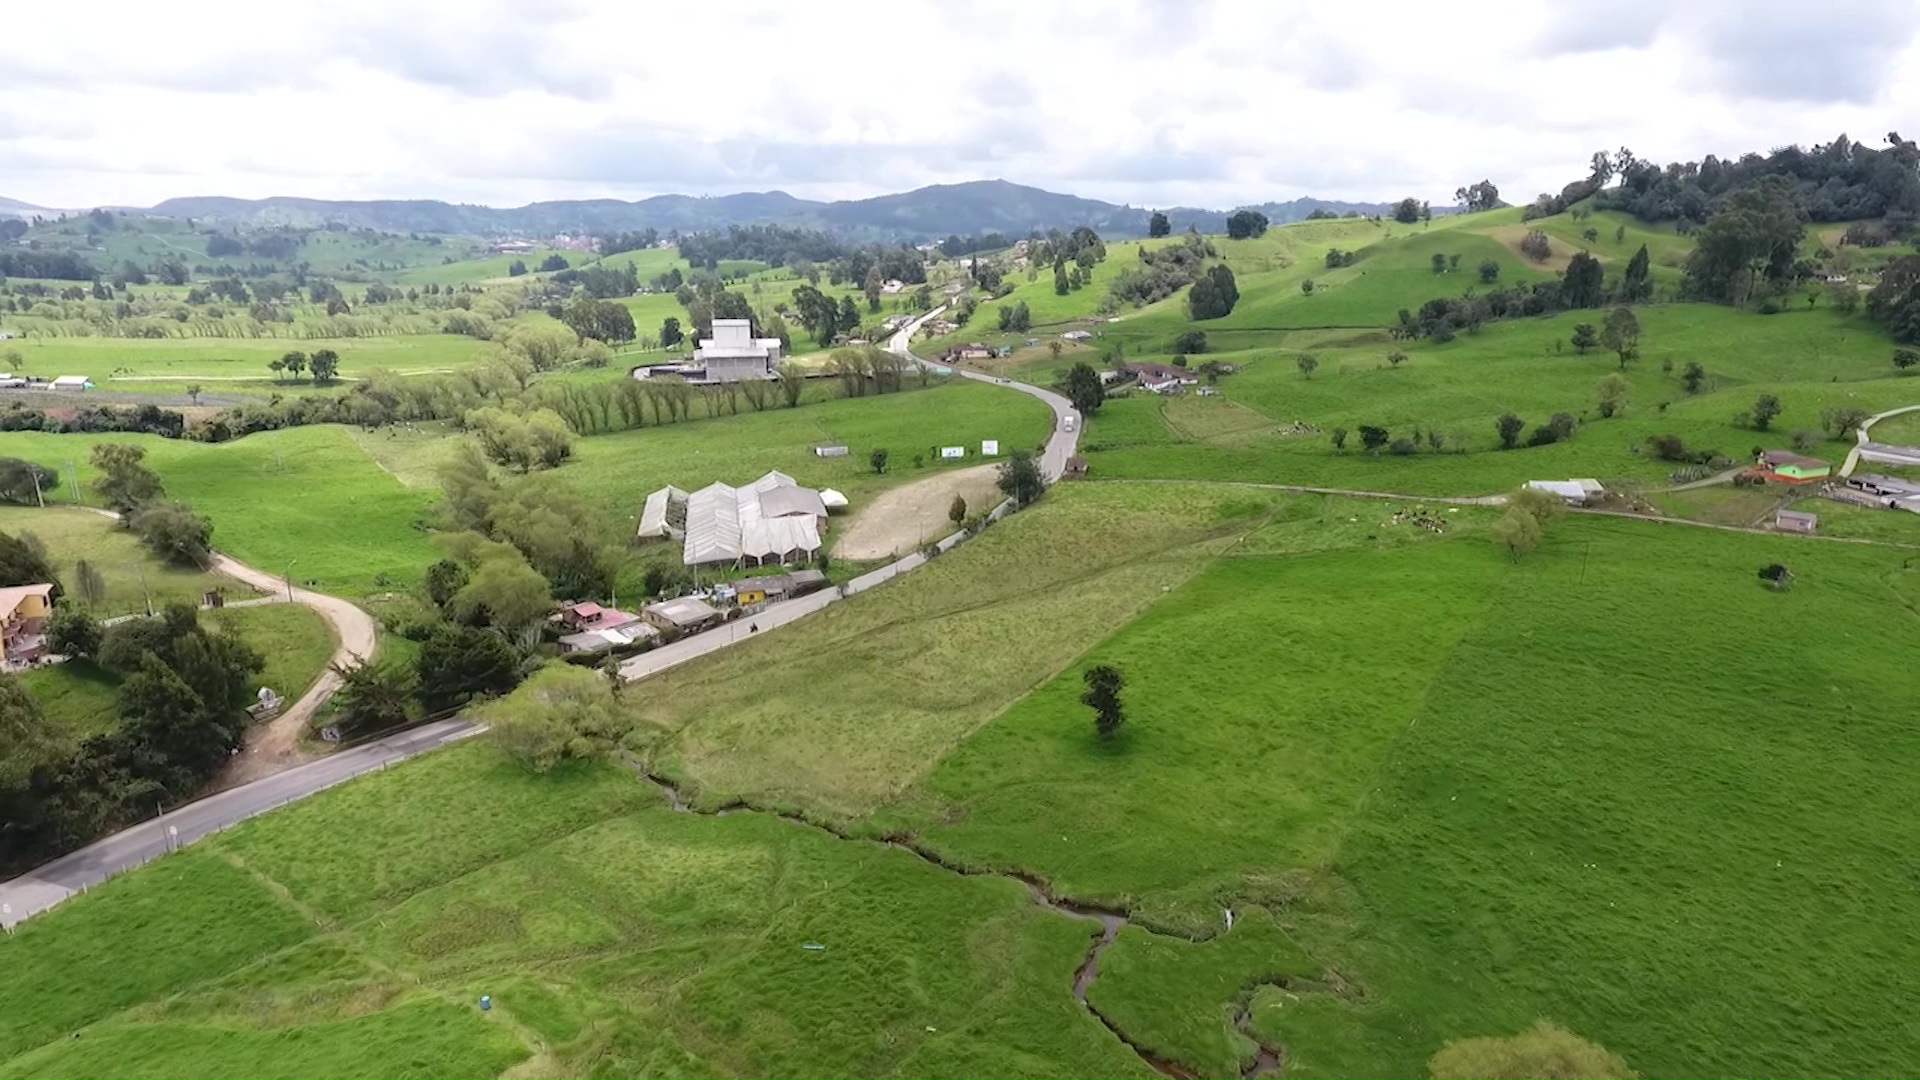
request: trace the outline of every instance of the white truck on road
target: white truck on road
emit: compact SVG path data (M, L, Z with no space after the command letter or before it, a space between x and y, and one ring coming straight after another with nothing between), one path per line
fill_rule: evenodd
M1061 429L1065 432L1071 433L1077 430L1078 418L1077 412L1069 411L1063 415L1061 423Z

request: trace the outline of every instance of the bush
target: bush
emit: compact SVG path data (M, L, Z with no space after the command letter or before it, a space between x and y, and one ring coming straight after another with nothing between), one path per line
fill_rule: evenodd
M1526 1031L1511 1037L1482 1037L1451 1040L1429 1060L1429 1071L1436 1080L1522 1080L1526 1078L1589 1078L1593 1080L1633 1080L1638 1076L1619 1056L1544 1019Z
M1194 329L1185 331L1176 336L1173 342L1173 352L1180 354L1192 355L1205 353L1208 347L1207 336L1205 331Z
M1675 434L1661 434L1648 437L1647 445L1656 458L1663 461L1682 462L1691 460L1682 438Z
M46 644L49 652L71 658L93 656L99 651L105 634L101 624L85 611L77 608L63 606L57 609L49 619L46 630Z

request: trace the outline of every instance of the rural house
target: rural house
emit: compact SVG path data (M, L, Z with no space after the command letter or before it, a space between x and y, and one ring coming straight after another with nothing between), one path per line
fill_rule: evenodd
M642 618L649 624L662 630L677 630L683 633L692 633L706 628L722 620L722 613L697 597L683 597L648 605L642 609Z
M1832 468L1828 462L1784 450L1768 450L1761 454L1760 463L1772 478L1791 483L1807 483L1827 478Z
M53 586L50 582L0 588L0 648L4 653L5 664L9 667L30 663L43 654L45 646L44 628L51 611Z
M1774 526L1779 531L1810 534L1814 532L1817 524L1817 516L1811 513L1782 509L1776 512Z

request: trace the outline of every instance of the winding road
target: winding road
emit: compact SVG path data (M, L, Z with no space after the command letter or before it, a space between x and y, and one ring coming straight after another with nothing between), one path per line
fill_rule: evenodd
M330 667L300 699L250 736L246 750L220 782L227 789L103 839L0 885L0 927L8 927L112 876L202 836L391 763L478 733L482 729L459 717L435 722L315 760L300 764L297 741L312 713L335 691L340 681ZM634 657L620 666L620 677L631 682L755 636L749 625L767 630L799 620L843 598L883 584L922 565L927 557L917 552L829 590L768 607L745 626L736 621ZM373 619L347 600L289 586L284 579L216 554L215 569L242 582L314 608L331 624L338 643L331 662L345 665L371 655L377 638ZM955 368L962 377L1008 387L1047 403L1056 420L1039 463L1048 482L1059 479L1077 444L1079 421L1068 399L1050 390ZM936 308L902 329L889 343L890 351L921 363L909 350L912 332L943 308ZM943 552L966 540L960 531L937 542ZM989 516L1002 517L1014 508L1003 502Z

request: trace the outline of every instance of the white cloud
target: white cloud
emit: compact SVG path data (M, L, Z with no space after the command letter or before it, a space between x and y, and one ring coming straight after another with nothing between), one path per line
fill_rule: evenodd
M1624 145L1659 161L1823 141L1842 131L1872 144L1920 109L1920 7L1907 0L1864 0L1830 21L1782 0L1599 0L1575 7L1547 0L1489 0L1465 15L1386 0L1309 4L1295 0L986 0L961 7L929 0L848 0L823 7L773 0L681 5L589 0L358 0L267 7L230 0L158 5L112 0L78 9L38 3L8 15L9 78L0 106L0 194L48 205L146 204L175 195L437 198L511 205L541 199L780 189L815 198L855 197L991 176L1140 205L1230 205L1302 195L1381 199L1411 194L1442 201L1460 184L1487 176L1516 201L1580 175L1592 150Z

